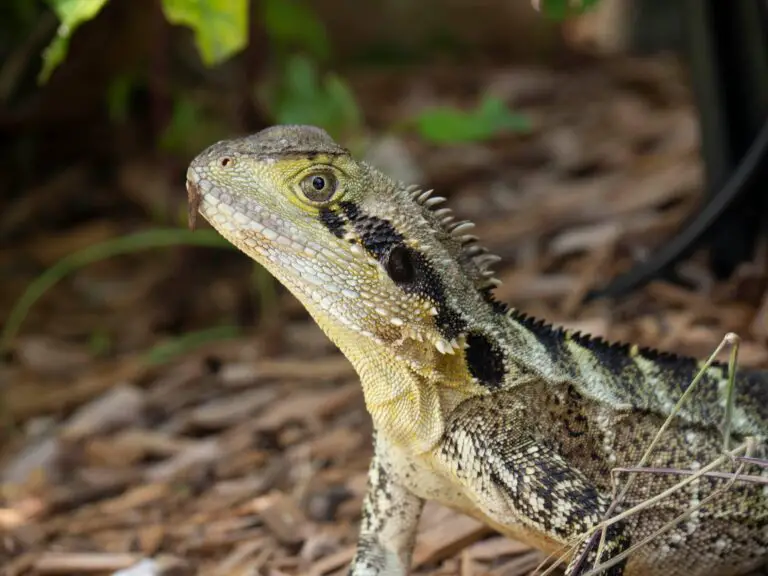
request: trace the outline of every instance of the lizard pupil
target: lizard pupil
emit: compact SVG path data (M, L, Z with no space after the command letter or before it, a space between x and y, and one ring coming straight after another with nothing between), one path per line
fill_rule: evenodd
M325 179L320 176L315 176L312 180L312 185L315 190L320 191L325 187Z
M415 277L415 270L409 250L405 247L401 246L395 246L389 253L385 263L385 267L387 272L393 281L399 284L412 282Z

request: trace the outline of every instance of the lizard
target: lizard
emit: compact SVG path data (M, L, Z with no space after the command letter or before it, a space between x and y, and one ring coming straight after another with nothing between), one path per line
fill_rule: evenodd
M354 156L319 127L277 124L252 135L214 143L191 161L186 176L192 229L198 213L236 247L269 271L293 294L356 369L374 429L374 446L351 576L404 576L409 574L418 523L425 500L433 500L478 519L491 528L562 559L568 576L599 570L614 576L742 575L768 561L768 487L755 482L728 482L724 477L700 476L644 510L633 512L605 526L600 539L583 537L611 513L627 510L682 480L667 469L697 470L724 454L722 425L726 410L727 365L711 364L688 399L675 414L672 409L704 364L696 359L610 341L556 327L497 301L492 292L499 283L491 267L498 261L470 232L473 223L459 220L431 190L398 182ZM733 444L751 441L752 453L764 457L768 432L768 372L738 368L730 423ZM670 420L647 464L669 473L636 474L620 508L612 510L612 496L626 477L612 475L613 468L634 466L669 416ZM652 534L697 503L700 507L655 539ZM622 558L621 553L650 538L650 542ZM724 468L733 471L738 462L732 457Z

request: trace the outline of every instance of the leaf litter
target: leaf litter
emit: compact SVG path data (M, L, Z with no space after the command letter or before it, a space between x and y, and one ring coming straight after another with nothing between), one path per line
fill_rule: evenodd
M370 456L371 427L353 369L282 289L275 303L282 323L277 330L252 328L262 312L252 307L251 264L233 251L184 247L171 252L147 252L92 264L63 280L32 307L0 372L7 424L2 453L0 512L0 565L8 576L34 574L185 574L342 575L352 557ZM533 314L592 334L707 357L727 331L740 334L739 365L766 366L768 286L763 245L754 263L741 266L728 282L712 279L699 253L679 268L690 288L657 282L619 302L581 304L581 297L663 244L697 206L703 185L695 111L681 71L673 60L653 58L588 63L569 71L525 68L458 70L438 67L412 78L387 74L350 77L371 126L391 126L425 102L471 106L484 94L491 93L528 118L531 131L445 147L402 134L395 149L410 173L414 166L460 215L474 219L483 242L501 256L499 298ZM534 572L545 556L520 543L500 537L474 520L429 503L421 521L414 559L418 576L517 576ZM136 229L137 222L110 213L55 234L16 235L16 246L0 251L0 266L14 272L0 289L0 316L7 318L15 300L36 274L70 252ZM67 178L58 177L4 211L8 227L51 210L51 189L65 188L62 198L71 197L89 176L76 166ZM173 348L158 363L147 362L146 351L176 335L223 325L242 324L242 333ZM158 168L156 178L183 207L183 185L165 180ZM142 178L152 178L152 169L142 165Z

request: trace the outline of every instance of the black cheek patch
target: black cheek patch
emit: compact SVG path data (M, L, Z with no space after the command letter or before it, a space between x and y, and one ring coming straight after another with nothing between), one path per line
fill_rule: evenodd
M469 332L466 342L468 346L465 352L467 367L471 375L488 388L498 388L503 383L505 372L503 356L500 348L491 341L489 337L479 332Z
M449 340L456 338L466 330L467 324L463 318L454 310L448 306L445 290L440 277L424 255L417 251L411 249L411 256L417 279L413 291L404 286L405 291L421 294L433 302L438 312L435 318L436 324L442 335Z
M382 262L384 268L390 277L396 284L401 285L412 283L416 278L416 270L414 266L412 254L408 249L402 246L397 245L390 249Z
M442 336L448 340L456 338L466 330L466 323L462 317L448 306L445 290L440 277L425 256L421 253L406 245L404 236L395 229L390 221L362 213L357 205L351 202L342 202L339 206L359 236L364 249L386 267L387 259L394 249L406 253L406 258L413 270L407 277L393 279L405 293L419 295L433 302L437 312L435 322Z
M320 220L332 234L338 238L343 238L346 231L345 228L345 223L342 217L327 208L322 208L319 213L319 218Z

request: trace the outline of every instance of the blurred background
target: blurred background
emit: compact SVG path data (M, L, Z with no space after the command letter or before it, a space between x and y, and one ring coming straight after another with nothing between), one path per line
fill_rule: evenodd
M436 189L460 216L475 221L482 242L500 256L498 298L539 317L591 334L704 357L732 330L741 336L740 363L751 366L768 365L765 245L755 227L765 205L765 194L741 202L742 212L720 224L719 237L734 240L713 257L712 244L693 242L666 272L606 299L586 297L666 248L723 185L761 126L746 111L766 106L763 78L717 61L748 88L718 104L715 83L702 82L702 63L716 58L700 36L691 52L692 3L649 0L368 0L5 0L0 7L0 483L1 574L110 574L134 566L135 574L342 575L353 552L370 449L370 424L353 371L287 291L205 225L188 232L184 175L188 161L209 144L279 123L319 124L349 148L397 179ZM543 557L526 546L494 536L476 522L430 504L423 515L415 561L418 575L513 576L532 573ZM704 120L737 111L745 128L740 138L720 138ZM700 35L732 16L746 26L754 19L720 13ZM765 40L756 32L739 36Z

